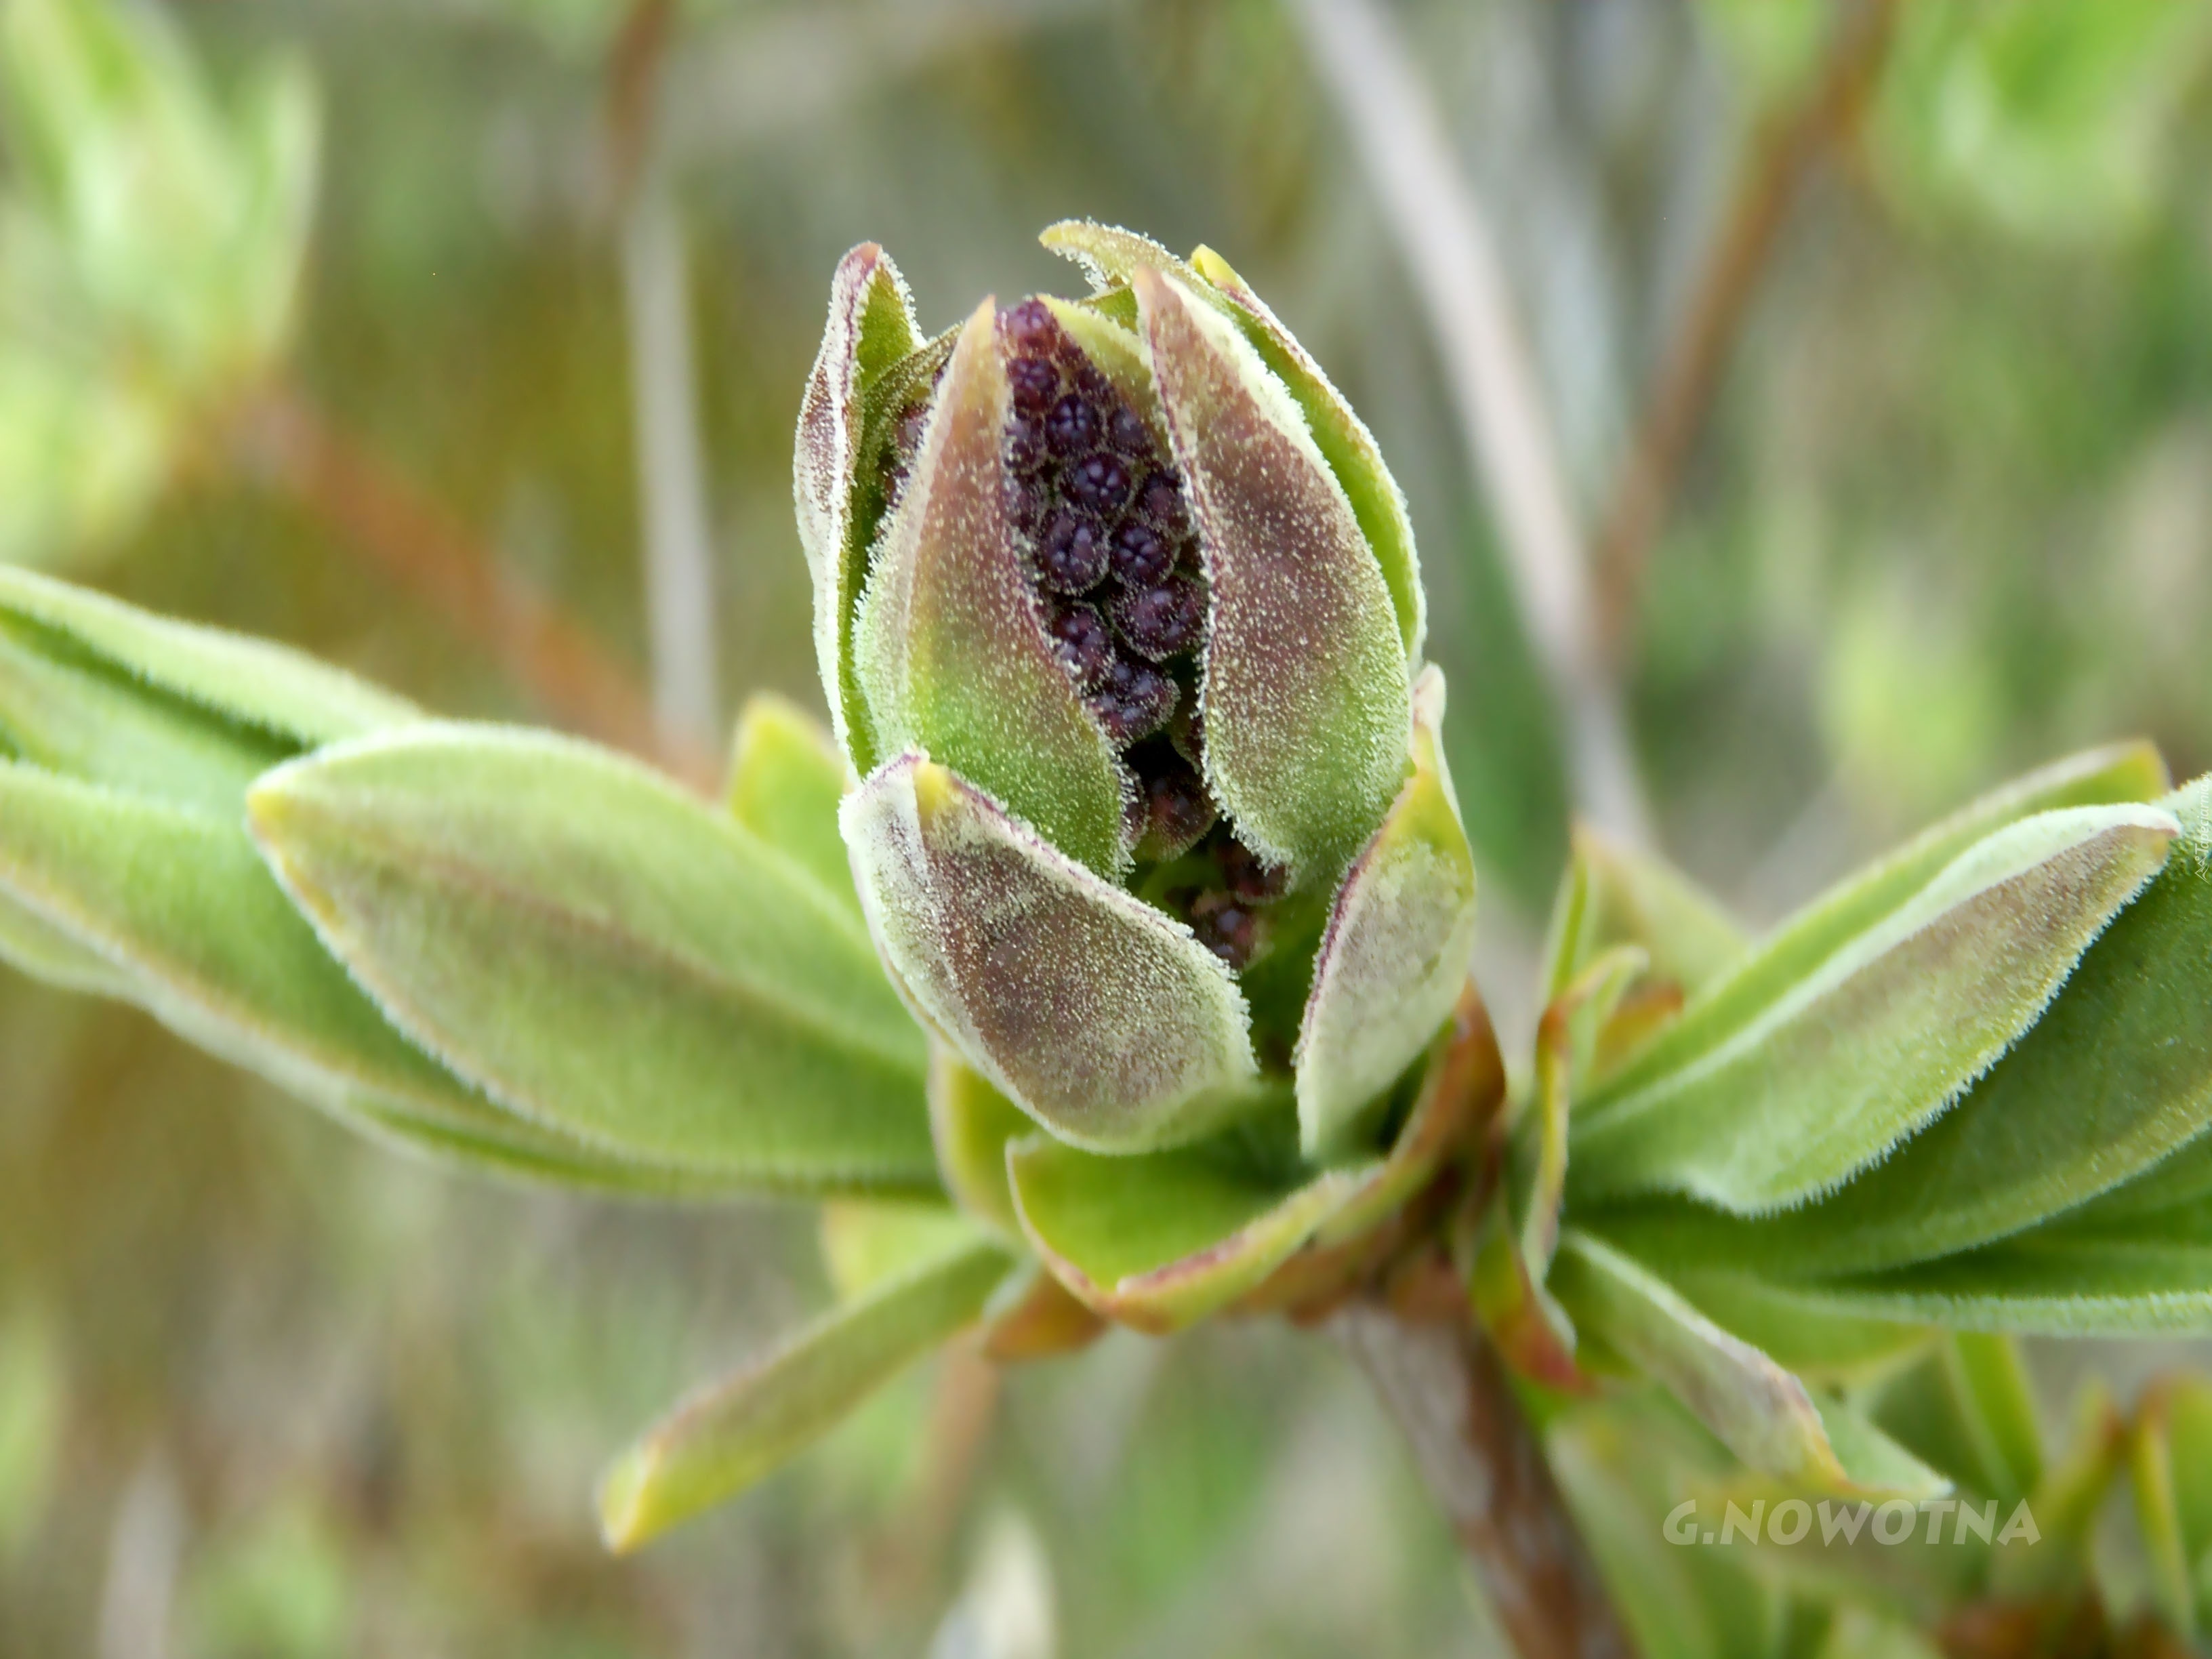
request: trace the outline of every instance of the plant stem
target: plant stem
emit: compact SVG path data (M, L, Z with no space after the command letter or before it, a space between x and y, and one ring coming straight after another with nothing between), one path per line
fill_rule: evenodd
M1878 75L1891 33L1896 0L1858 0L1845 6L1818 77L1802 100L1764 126L1753 158L1705 262L1640 418L1594 552L1599 630L1608 656L1616 662L1626 647L1646 567L1725 365L1785 218L1816 161L1851 125Z
M1330 1319L1330 1332L1360 1366L1408 1439L1424 1480L1455 1531L1499 1621L1522 1659L1631 1659L1637 1650L1618 1617L1545 1459L1540 1441L1520 1409L1497 1353L1477 1328L1463 1288L1440 1251L1401 1270L1387 1293L1349 1304Z

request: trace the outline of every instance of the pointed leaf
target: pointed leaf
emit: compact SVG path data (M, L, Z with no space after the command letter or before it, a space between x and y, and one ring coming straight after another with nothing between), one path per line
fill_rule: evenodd
M1410 686L1406 653L1381 568L1294 401L1237 328L1177 278L1142 268L1133 276L1146 350L1196 520L1212 605L1201 689L1207 784L1250 846L1308 876L1334 877L1379 824L1403 778Z
M1124 870L1124 772L1116 752L1047 640L1024 549L1011 517L1003 446L1010 398L993 309L988 300L969 319L953 350L905 493L887 526L870 574L854 635L855 662L879 755L921 749L988 792L1063 852L1109 878Z
M1762 951L1579 1105L1575 1133L1576 1189L1592 1197L1671 1187L1740 1213L1784 1207L1832 1188L1937 1115L2035 1021L2086 947L2159 868L2179 825L2164 811L2134 805L2063 809L2022 820L1977 842L1909 898L1790 983L1779 981L1776 953ZM1769 981L1757 1000L1732 994L1754 981Z
M125 999L145 1008L183 1037L380 1136L436 1150L526 1164L532 1171L590 1184L663 1189L684 1183L670 1168L608 1157L512 1117L404 1040L324 951L271 879L240 828L191 811L43 773L17 763L0 763L0 886L8 915L28 927L9 928L9 957L66 983ZM44 950L35 958L21 945L26 938Z
M2178 1242L2104 1240L2039 1231L1976 1250L1882 1273L1839 1279L1805 1288L1844 1312L1941 1324L1966 1330L2072 1336L2212 1332L2212 1240L2196 1238Z
M922 1097L925 1047L884 981L861 927L799 866L654 775L589 744L509 729L440 724L336 746L272 772L249 795L250 823L267 860L329 947L403 1030L512 1109L596 1145L769 1190L936 1189Z
M1370 430L1292 334L1220 255L1203 246L1193 253L1190 265L1215 291L1230 301L1246 338L1295 399L1320 450L1342 488L1381 569L1399 624L1401 640L1408 660L1419 661L1425 630L1425 599L1411 522L1403 496Z
M794 502L800 539L813 580L814 636L821 675L838 743L852 754L853 727L860 722L849 669L850 630L866 569L867 535L854 521L854 500L864 432L866 394L889 368L919 345L910 301L896 266L875 244L861 244L843 257L834 276L825 333L803 394L794 449Z
M608 1547L622 1553L636 1549L671 1527L741 1492L832 1428L871 1394L919 1358L975 1320L1012 1265L1000 1247L973 1238L881 1282L859 1300L835 1306L763 1359L698 1393L617 1460L604 1480L599 1501L601 1527Z
M1664 1386L1748 1466L1780 1478L1825 1489L1849 1484L1816 1407L1800 1382L1763 1353L1713 1324L1663 1281L1592 1237L1571 1230L1562 1237L1552 1278L1553 1290L1576 1324Z
M213 716L210 726L225 723L299 748L363 733L421 718L421 711L404 700L290 649L227 632L155 617L100 594L19 569L0 567L0 614L17 624L16 634L27 648Z
M1088 221L1068 220L1048 227L1039 236L1041 245L1080 264L1097 292L1129 283L1137 269L1147 268L1194 277L1196 274L1167 248L1140 234Z
M1357 1166L1328 1173L1302 1184L1272 1177L1231 1149L1213 1143L1136 1158L1097 1158L1039 1134L1009 1147L1008 1167L1020 1220L1032 1246L1069 1291L1108 1318L1157 1334L1179 1329L1253 1291L1357 1192L1368 1171Z
M2183 837L2157 877L2092 945L2047 1012L1956 1106L1880 1167L1864 1172L1826 1200L1792 1213L1747 1221L1678 1203L1645 1206L1604 1225L1655 1261L1754 1263L1769 1275L1809 1276L1875 1270L1952 1254L2012 1234L2104 1193L2081 1212L2085 1222L2149 1213L2212 1188L2212 1034L2201 1016L2212 991L2203 942L2212 936L2212 781L2198 780L2161 802L2183 826Z
M1650 975L1693 996L1735 966L1752 949L1750 939L1720 904L1678 871L1648 852L1616 842L1584 823L1574 827L1569 861L1550 927L1546 957L1547 995L1556 995L1600 951L1615 945L1634 945L1647 953Z
M1380 828L1356 860L1337 895L1317 957L1294 1056L1302 1146L1309 1161L1324 1162L1353 1147L1371 1126L1389 1085L1428 1043L1449 1014L1472 966L1476 875L1439 742L1445 691L1440 671L1425 670L1415 696L1412 750L1413 770Z
M848 775L846 763L830 734L799 708L782 698L764 692L750 698L739 716L726 800L732 817L763 842L803 866L827 893L859 912L859 903L836 817Z
M1007 1097L1063 1139L1099 1151L1130 1152L1195 1138L1245 1105L1243 1095L1255 1074L1243 1002L1231 972L1182 926L1065 856L954 772L910 754L885 764L844 803L842 823L873 935L902 989L933 1029Z
M1711 1321L1761 1350L1790 1371L1825 1380L1850 1381L1891 1368L1900 1357L1932 1343L1936 1333L1925 1324L1843 1315L1814 1288L1778 1284L1747 1273L1705 1267L1669 1272L1668 1282Z

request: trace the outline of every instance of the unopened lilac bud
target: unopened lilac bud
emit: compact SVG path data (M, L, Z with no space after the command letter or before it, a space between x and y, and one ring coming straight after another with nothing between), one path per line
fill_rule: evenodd
M1229 1102L1297 1097L1312 1156L1353 1151L1396 1074L1418 1056L1457 989L1472 890L1449 852L1458 820L1436 810L1440 680L1414 718L1421 600L1404 507L1363 425L1242 280L1205 250L1188 264L1129 234L1068 225L1046 239L1093 267L1094 296L983 305L953 334L921 340L881 254L864 248L847 260L801 432L801 495L826 686L868 808L845 816L855 872L884 960L933 1030L1048 1129L1095 1150L1164 1145L1219 1123ZM1199 996L1188 1066L1157 1065L1168 982ZM1071 941L1093 935L1149 941L1066 959ZM1404 920L1430 902L1444 907L1435 927ZM1315 1069L1312 1086L1291 1076L1293 1052Z

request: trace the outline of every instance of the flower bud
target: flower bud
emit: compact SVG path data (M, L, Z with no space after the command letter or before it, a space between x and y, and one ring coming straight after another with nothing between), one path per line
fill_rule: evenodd
M1419 665L1422 616L1417 563L1401 500L1364 427L1276 319L1214 254L1184 262L1129 233L1069 224L1045 239L1092 267L1091 296L981 304L956 331L924 342L889 259L866 246L843 262L799 428L796 495L816 592L817 650L840 741L860 784L842 821L876 944L915 1012L969 1065L1060 1139L1097 1152L1139 1151L1198 1137L1235 1113L1296 1097L1310 1156L1355 1154L1380 1128L1380 1104L1447 1015L1467 969L1474 873L1439 750L1442 677Z

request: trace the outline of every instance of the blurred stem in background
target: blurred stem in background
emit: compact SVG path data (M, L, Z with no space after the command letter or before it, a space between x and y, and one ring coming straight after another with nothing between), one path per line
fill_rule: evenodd
M722 717L715 633L714 555L700 434L685 239L669 172L657 141L657 88L673 11L667 0L637 0L615 41L609 68L609 149L617 182L623 284L627 311L644 587L654 706L665 734L677 742L711 748L719 739Z
M1646 399L1594 549L1598 635L1607 659L1617 665L1632 653L1635 617L1645 570L1726 365L1789 211L1820 158L1850 132L1879 75L1892 36L1896 0L1848 0L1839 8L1821 71L1804 98L1762 125L1731 206L1717 235Z
M1442 352L1443 374L1465 436L1470 470L1486 486L1498 521L1515 599L1566 732L1568 771L1577 808L1591 821L1630 841L1649 841L1651 818L1630 747L1620 687L1601 649L1586 564L1548 411L1516 320L1487 219L1398 27L1377 0L1291 0L1291 11L1306 35L1314 68L1338 104Z

